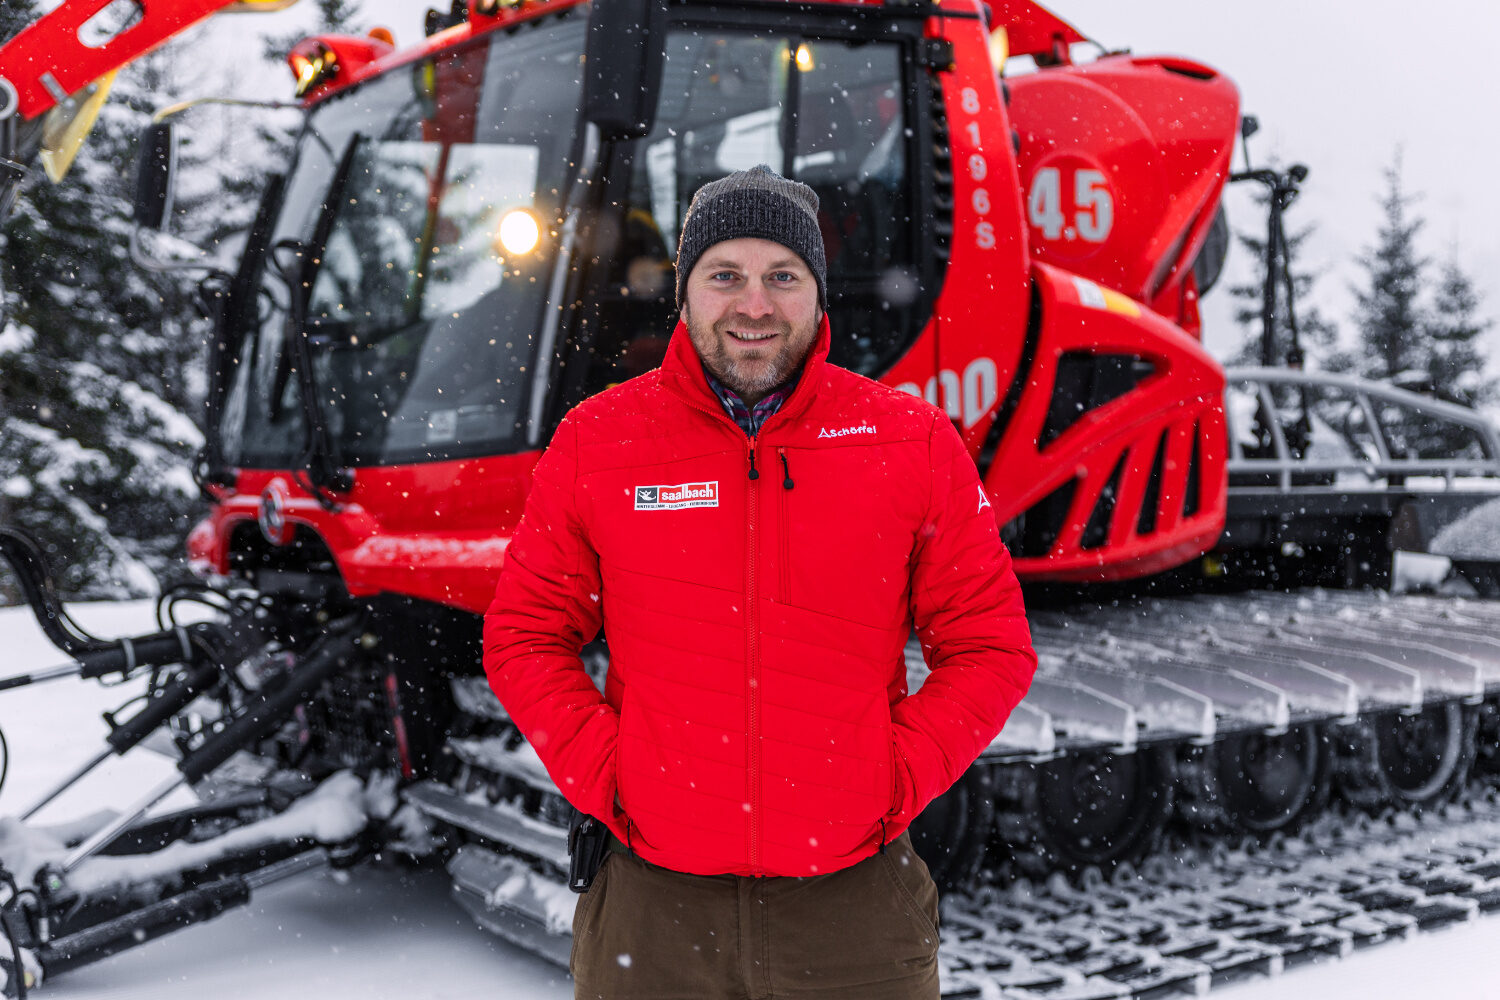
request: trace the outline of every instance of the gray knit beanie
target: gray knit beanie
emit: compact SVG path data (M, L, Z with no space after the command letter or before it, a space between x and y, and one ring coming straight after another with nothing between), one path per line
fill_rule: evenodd
M827 307L825 248L817 220L818 196L808 185L781 176L763 165L731 174L701 186L692 199L682 225L676 265L676 300L679 308L683 305L686 280L696 262L711 246L727 240L750 237L770 240L789 248L807 264L817 283L820 306Z

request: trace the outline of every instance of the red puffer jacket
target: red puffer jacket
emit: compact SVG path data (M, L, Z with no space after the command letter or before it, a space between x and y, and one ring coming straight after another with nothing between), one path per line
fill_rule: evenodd
M871 855L955 780L997 733L1027 689L1036 663L1018 587L972 462L947 418L926 402L825 363L829 342L826 320L796 389L751 443L714 397L684 327L678 325L662 368L587 400L566 416L543 458L485 623L485 666L494 690L570 802L599 819L647 861L686 873L800 876L839 870ZM611 662L602 698L577 657L603 625ZM907 696L903 649L914 625L933 671L917 693Z

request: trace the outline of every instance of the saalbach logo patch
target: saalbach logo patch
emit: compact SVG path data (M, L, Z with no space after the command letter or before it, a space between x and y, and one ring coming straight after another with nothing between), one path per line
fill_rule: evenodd
M673 510L696 507L719 507L719 485L717 481L669 485L638 486L634 488L634 509L638 511L647 510Z

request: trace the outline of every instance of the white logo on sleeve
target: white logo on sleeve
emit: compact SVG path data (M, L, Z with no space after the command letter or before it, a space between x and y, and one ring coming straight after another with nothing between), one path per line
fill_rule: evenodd
M992 505L988 498L982 483L978 488L978 507L976 510L976 514L984 509L988 507L992 508Z
M696 507L719 507L718 481L670 485L638 486L634 488L634 509L638 511L649 510L674 510Z

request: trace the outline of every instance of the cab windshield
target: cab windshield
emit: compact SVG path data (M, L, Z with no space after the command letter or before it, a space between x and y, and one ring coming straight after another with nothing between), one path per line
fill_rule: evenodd
M578 103L584 20L573 15L400 68L322 102L308 117L269 236L247 261L258 302L229 333L234 346L220 424L223 457L231 466L294 467L310 448L310 410L321 416L323 443L339 465L413 464L524 448L524 427L564 191L568 182ZM301 398L309 381L316 395L316 408Z

